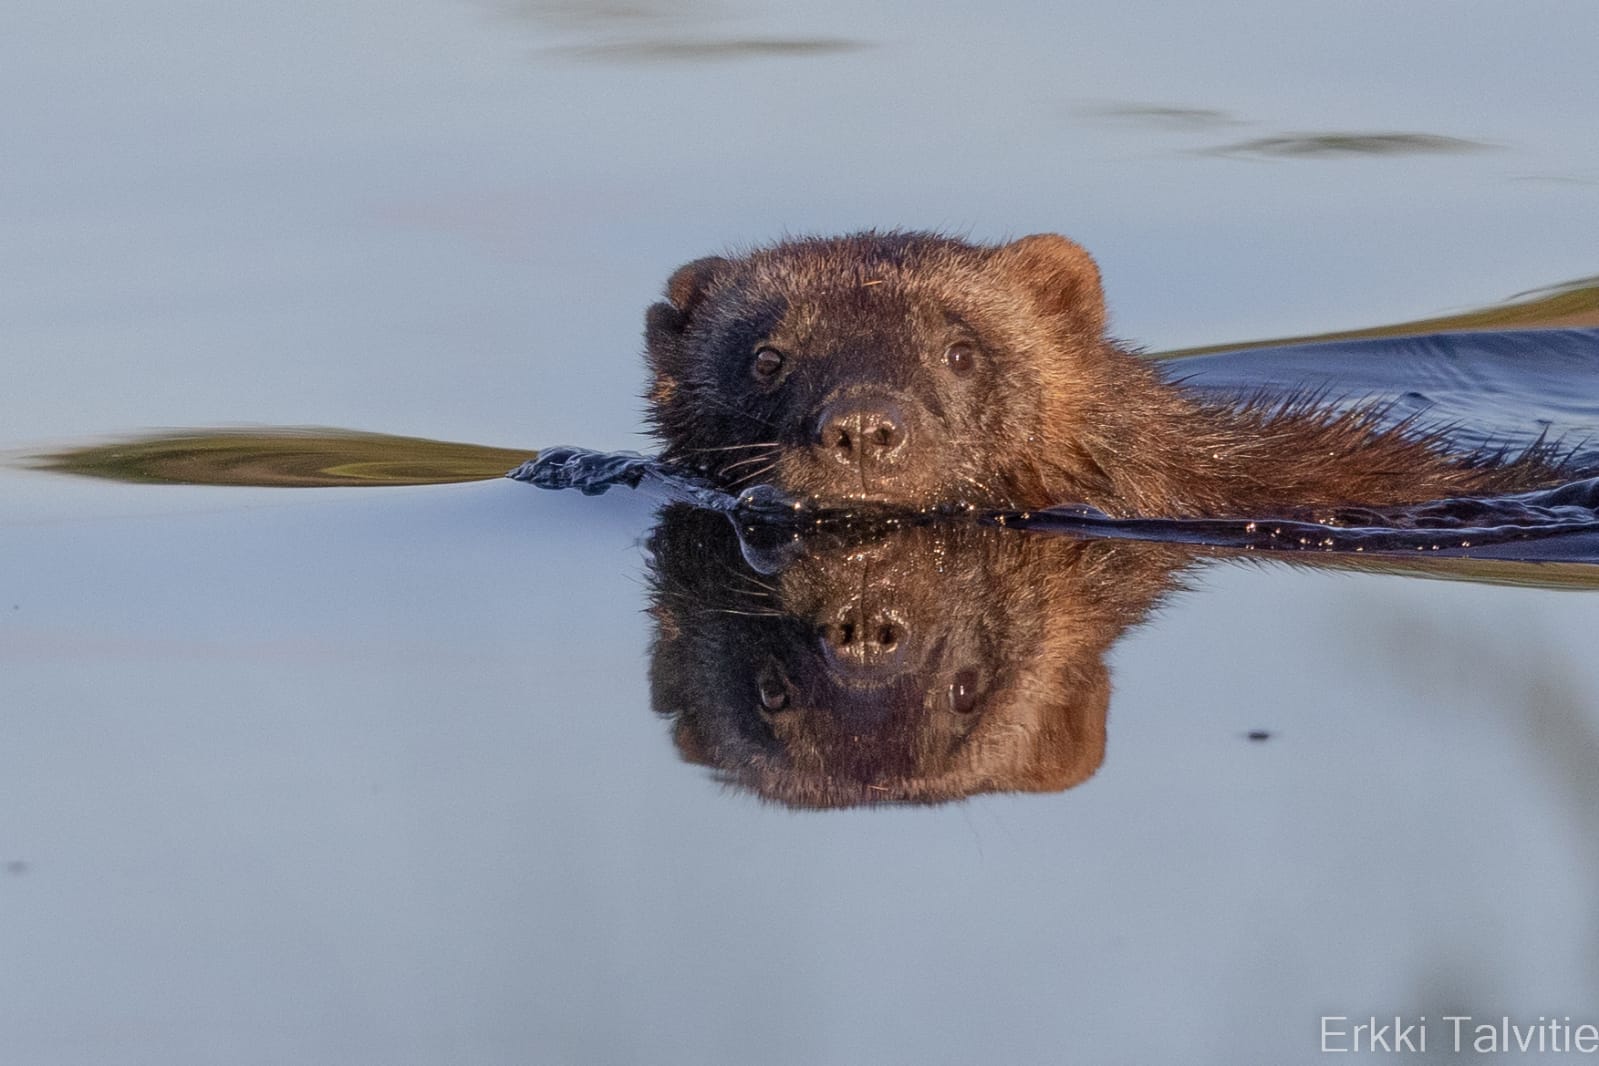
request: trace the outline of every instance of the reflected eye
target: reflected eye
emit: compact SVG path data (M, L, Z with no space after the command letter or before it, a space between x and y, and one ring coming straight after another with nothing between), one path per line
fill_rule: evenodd
M964 342L955 342L948 346L944 354L945 363L953 373L960 377L968 376L976 367L976 351L971 344Z
M766 667L757 678L757 687L762 707L769 712L781 711L789 707L790 699L787 687L782 677L774 667Z
M977 670L968 668L957 672L948 687L946 695L948 707L954 713L964 715L972 713L976 708L979 694L978 689L979 680Z
M756 349L751 370L752 374L758 381L767 382L774 380L781 371L785 363L785 357L782 352L769 346L763 346Z

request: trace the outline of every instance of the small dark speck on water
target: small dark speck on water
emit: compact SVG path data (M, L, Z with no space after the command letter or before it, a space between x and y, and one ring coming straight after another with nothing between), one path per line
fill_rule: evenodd
M1248 740L1252 742L1263 742L1271 738L1273 735L1270 731L1262 729L1250 730L1246 735Z
M4 869L7 874L13 876L21 876L27 873L29 869L29 864L23 860L10 860L5 863Z

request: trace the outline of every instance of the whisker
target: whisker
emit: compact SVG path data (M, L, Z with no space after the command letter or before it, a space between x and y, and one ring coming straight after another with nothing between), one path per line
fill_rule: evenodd
M732 463L720 468L720 472L724 477L732 471L741 467L754 464L771 461L774 457L768 453L764 453Z
M780 591L777 587L761 582L752 575L745 574L736 575L750 588L745 590L746 594L766 598L775 597Z
M774 459L767 464L752 471L740 475L732 481L733 485L741 488L750 484L757 478L761 477L776 467L778 461Z
M705 447L685 449L683 454L695 454L741 450L745 450L757 448L775 448L781 446L781 442L773 441L771 442L760 442L745 444L737 444L714 447Z

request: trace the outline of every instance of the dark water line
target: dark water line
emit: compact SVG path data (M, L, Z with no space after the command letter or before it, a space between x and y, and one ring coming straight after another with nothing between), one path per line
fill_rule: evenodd
M1346 509L1325 522L1267 515L1226 518L1116 518L1084 505L1067 505L1026 512L955 508L939 511L829 510L786 496L770 486L754 486L735 497L694 476L642 455L603 453L558 446L506 475L545 489L575 489L591 496L618 486L647 490L663 498L727 514L751 545L779 543L792 534L973 519L1002 527L1081 536L1169 542L1223 548L1281 552L1360 553L1433 552L1458 554L1495 545L1570 537L1575 546L1599 534L1599 478L1580 480L1551 489L1492 498L1454 498L1384 510ZM1569 554L1539 552L1537 558L1592 563L1599 561L1589 548Z
M1333 524L1289 518L1178 519L1166 518L1116 519L1087 506L1071 505L1030 512L997 513L984 518L1004 527L1113 538L1170 542L1252 550L1303 552L1456 552L1522 541L1599 533L1599 479L1589 479L1545 491L1498 498L1445 499L1409 508L1367 513L1368 521L1358 525ZM1568 561L1599 562L1591 557Z

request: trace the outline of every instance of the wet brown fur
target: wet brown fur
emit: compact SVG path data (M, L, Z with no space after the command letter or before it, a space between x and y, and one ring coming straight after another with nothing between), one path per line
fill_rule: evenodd
M647 317L651 418L669 459L696 467L733 488L768 480L789 491L826 500L873 499L915 506L953 503L1022 508L1083 501L1114 515L1198 516L1317 513L1348 505L1382 507L1442 498L1529 490L1559 483L1569 475L1549 448L1540 446L1519 454L1460 452L1422 424L1388 420L1380 408L1338 409L1315 398L1226 405L1205 400L1164 379L1162 367L1108 338L1099 272L1088 252L1064 237L1045 234L991 247L928 234L864 233L838 238L789 240L730 258L701 259L678 270ZM815 460L816 407L844 387L870 388L904 402L916 454L896 467L842 475ZM791 368L778 386L756 388L747 374L751 354L764 343L781 347ZM952 339L976 345L979 366L972 382L944 381L940 357Z

